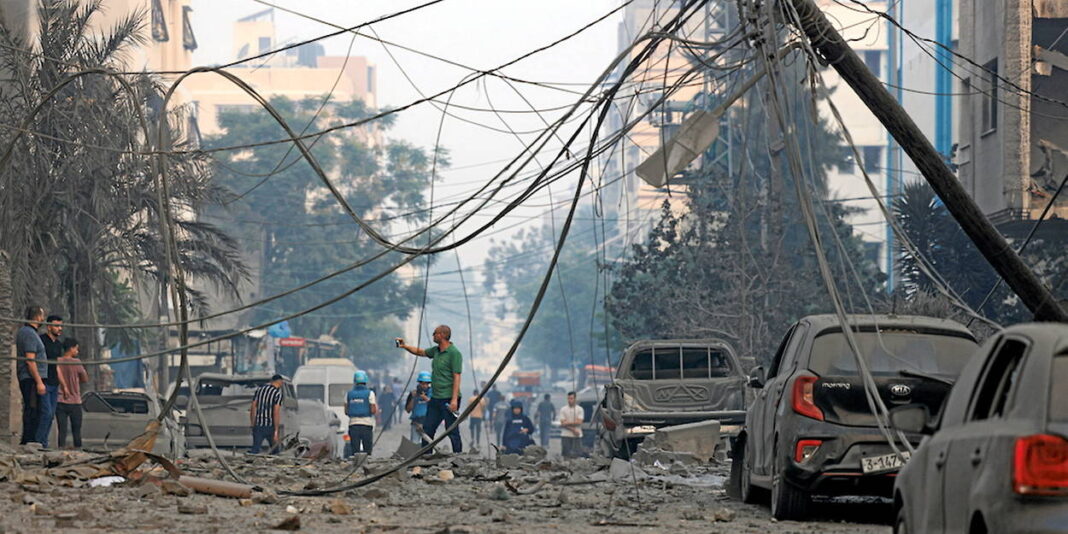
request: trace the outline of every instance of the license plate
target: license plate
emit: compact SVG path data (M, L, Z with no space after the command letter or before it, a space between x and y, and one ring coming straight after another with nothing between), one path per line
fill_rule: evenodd
M904 460L897 454L890 454L878 456L861 458L862 470L864 474L872 474L893 471L902 467L910 456L910 452L903 452Z

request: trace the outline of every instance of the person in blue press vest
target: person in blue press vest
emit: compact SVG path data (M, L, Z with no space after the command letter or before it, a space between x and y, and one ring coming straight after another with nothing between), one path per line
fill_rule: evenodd
M529 446L535 444L531 436L536 429L530 419L523 412L523 402L517 399L513 399L510 404L511 414L505 424L502 440L505 454L522 454L524 449Z
M410 437L411 441L418 443L421 441L421 431L423 427L428 410L428 404L432 395L431 382L431 373L425 371L418 373L417 382L417 386L415 390L409 393L405 405L405 411L409 413L411 425Z
M360 453L371 454L373 443L373 432L376 414L378 410L375 393L367 387L368 374L361 370L354 373L354 388L348 392L346 402L346 413L350 417L348 430L352 454Z

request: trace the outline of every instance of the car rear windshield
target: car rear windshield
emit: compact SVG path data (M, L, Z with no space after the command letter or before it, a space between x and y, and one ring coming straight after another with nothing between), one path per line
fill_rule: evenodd
M718 349L706 347L659 347L638 351L631 364L630 371L631 378L641 380L675 379L684 378L688 379L713 378L730 376L732 369L730 361L726 354Z
M252 396L257 388L267 382L267 379L259 381L235 382L225 381L202 380L198 382L196 394L199 396L222 396L229 397Z
M304 399L317 400L321 402L324 398L324 386L319 384L299 384L296 386L297 390L297 397L300 399Z
M896 376L903 370L910 370L939 376L956 377L976 348L976 343L970 339L949 333L891 330L884 330L880 333L862 331L854 334L860 351L864 356L873 375ZM839 331L819 335L814 340L808 369L822 376L833 376L854 375L858 373L855 359L843 333Z
M347 399L347 393L352 387L346 384L329 384L329 395L328 404L331 406L344 406Z
M1064 422L1068 422L1068 353L1061 353L1053 358L1050 388L1049 418L1051 421Z

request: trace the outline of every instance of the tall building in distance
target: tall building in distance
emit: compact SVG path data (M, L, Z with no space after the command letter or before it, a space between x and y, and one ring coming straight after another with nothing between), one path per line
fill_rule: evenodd
M370 108L376 107L376 67L363 56L326 56L322 44L310 43L275 54L247 61L231 68L234 73L265 97L283 96L293 100L321 99L329 93L333 102L363 101ZM218 112L227 110L251 112L260 108L244 91L218 75L206 73L192 76L182 84L192 96L202 135L211 135L221 133L218 121ZM233 60L248 59L284 46L277 38L273 8L241 18L233 24Z
M1011 237L1023 237L1040 215L1068 171L1068 106L1068 3L1060 0L960 0L960 54L969 59L956 61L954 74L959 80L962 111L959 120L960 133L956 157L960 179L981 208L1004 233ZM1068 194L1061 193L1049 217L1059 219L1043 224L1043 232L1064 232L1063 220L1068 216Z

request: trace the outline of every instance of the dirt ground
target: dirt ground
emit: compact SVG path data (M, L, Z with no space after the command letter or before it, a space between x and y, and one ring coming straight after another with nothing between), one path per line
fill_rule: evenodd
M369 486L326 497L287 496L284 492L328 487L341 481L352 469L353 461L300 459L236 454L227 457L241 476L267 489L246 500L195 494L180 496L154 483L118 484L108 487L68 487L85 482L34 477L46 464L69 463L91 455L84 453L60 453L15 449L0 455L0 493L0 533L110 531L223 533L258 532L282 526L309 532L576 532L660 532L677 529L699 532L805 533L812 532L888 533L889 507L884 502L824 502L814 505L812 522L774 522L765 506L746 505L726 497L723 485L728 473L728 465L688 465L634 466L618 463L611 467L586 459L562 461L554 443L545 459L538 453L499 460L473 453L422 460L414 467ZM389 468L395 461L389 458L404 429L396 428L384 435L375 454L349 481ZM218 462L202 451L177 464L188 475L227 480Z

